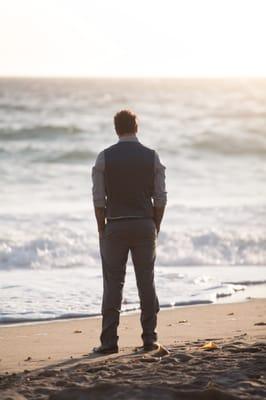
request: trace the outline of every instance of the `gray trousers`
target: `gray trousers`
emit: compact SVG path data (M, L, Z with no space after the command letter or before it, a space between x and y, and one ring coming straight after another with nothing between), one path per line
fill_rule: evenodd
M141 336L144 344L154 343L157 339L156 327L157 323L157 314L159 311L159 302L156 294L154 280L154 266L156 255L156 238L157 236L155 222L151 219L126 219L123 220L107 222L103 236L100 240L100 250L102 262L103 280L102 321L102 330L100 338L102 345L108 347L116 346L118 341L117 330L119 323L124 282L125 282L126 267L129 251L130 250L134 267L139 297L140 298L142 334Z

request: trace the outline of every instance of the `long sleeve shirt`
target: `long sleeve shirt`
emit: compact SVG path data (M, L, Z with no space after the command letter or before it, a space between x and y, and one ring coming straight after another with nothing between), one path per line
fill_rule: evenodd
M95 207L105 207L106 203L106 195L104 178L105 164L104 151L101 151L98 155L96 159L95 164L92 169L92 177L93 187L92 185L93 202ZM154 191L152 195L154 207L164 207L167 202L167 196L165 180L165 170L166 168L161 162L158 154L155 150L154 165ZM119 138L119 141L138 141L137 135L124 135Z

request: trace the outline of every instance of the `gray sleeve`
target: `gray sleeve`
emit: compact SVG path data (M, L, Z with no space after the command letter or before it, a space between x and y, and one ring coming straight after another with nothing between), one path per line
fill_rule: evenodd
M165 179L165 171L166 167L161 163L159 156L157 152L155 152L154 165L154 170L155 174L154 179L154 192L152 198L153 196L154 206L157 207L163 207L166 205L167 201L167 195Z
M105 197L106 197L105 191L104 174L105 164L104 151L103 151L98 154L98 155L96 159L95 164L92 168L92 189L93 202L95 207L105 207L106 201Z

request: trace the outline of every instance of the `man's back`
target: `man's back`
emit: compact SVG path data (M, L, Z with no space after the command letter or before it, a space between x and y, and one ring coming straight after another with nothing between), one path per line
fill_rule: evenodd
M153 217L153 210L152 197L154 190L154 162L155 152L141 144L139 141L120 141L104 151L105 163L105 184L107 200L106 205L106 214L107 218L129 217Z

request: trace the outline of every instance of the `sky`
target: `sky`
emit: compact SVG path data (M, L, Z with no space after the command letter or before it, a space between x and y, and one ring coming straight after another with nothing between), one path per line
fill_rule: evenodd
M266 76L266 0L0 0L0 76L33 76L150 77L219 77Z

